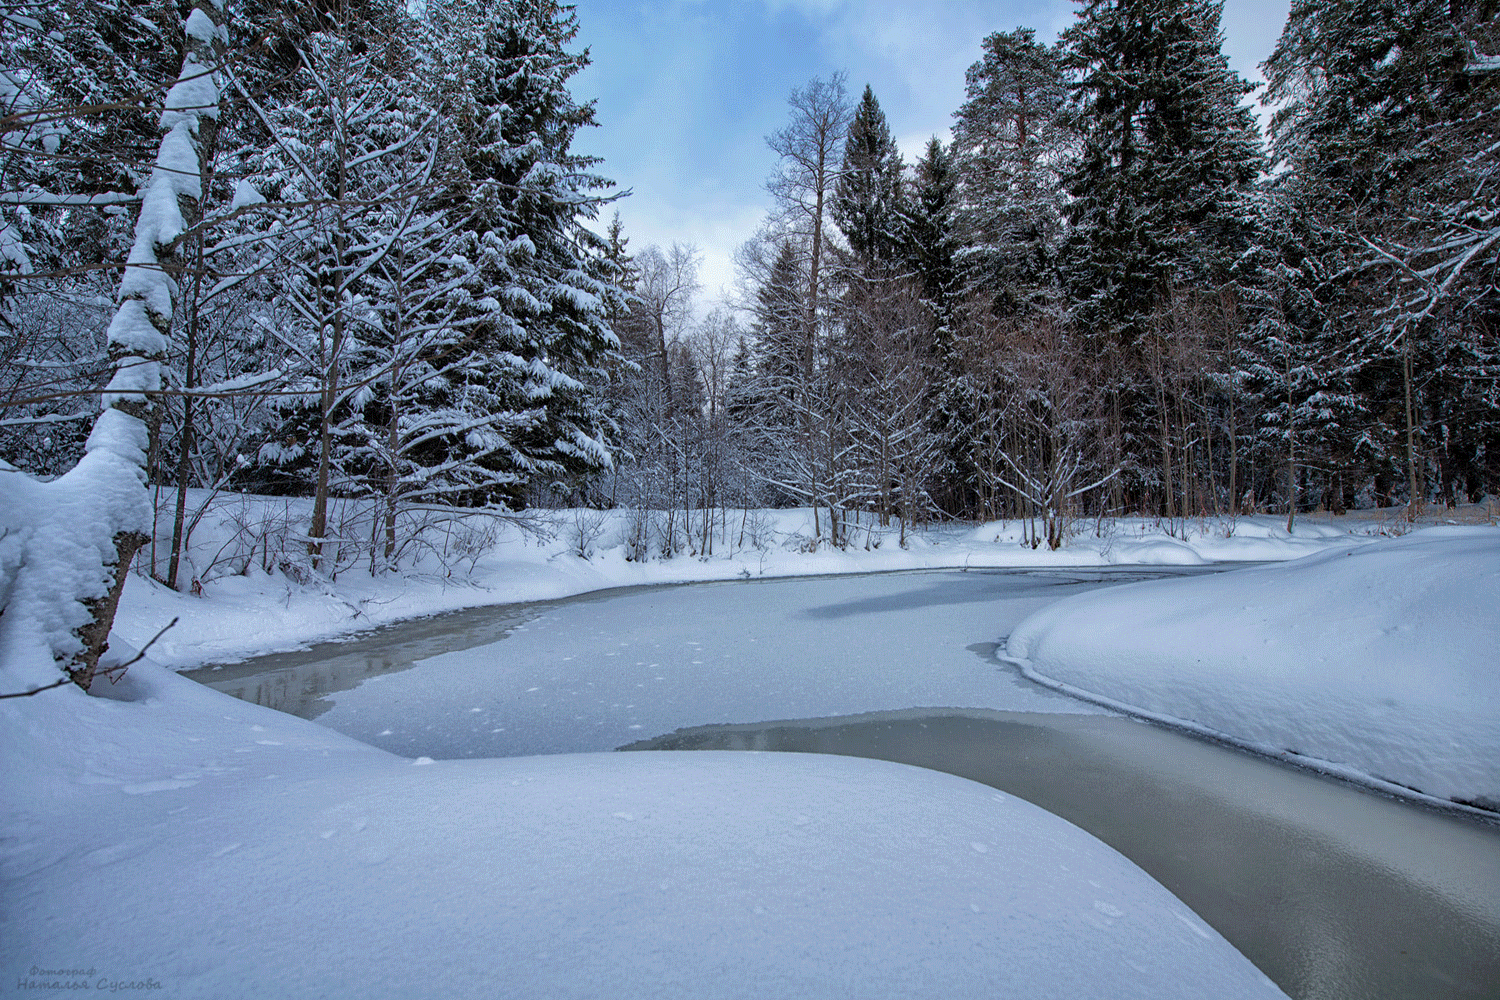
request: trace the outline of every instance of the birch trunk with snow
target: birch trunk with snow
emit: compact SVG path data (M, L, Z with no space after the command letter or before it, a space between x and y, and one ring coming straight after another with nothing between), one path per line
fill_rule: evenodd
M145 485L163 362L178 297L176 239L198 219L202 194L200 147L217 124L220 96L216 66L226 38L221 0L198 0L185 22L184 60L178 79L167 94L159 125L163 134L153 169L145 185L133 244L118 294L118 308L106 334L113 376L103 392L102 407L78 465L52 483L13 483L30 508L27 522L17 525L21 551L3 610L6 618L27 623L50 648L55 663L79 686L88 690L98 669L131 560L149 536L153 510ZM6 468L6 478L22 474Z

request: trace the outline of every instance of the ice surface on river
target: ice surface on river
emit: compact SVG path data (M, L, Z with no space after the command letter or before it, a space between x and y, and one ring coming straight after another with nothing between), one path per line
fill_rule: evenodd
M394 752L448 758L604 750L687 726L827 716L920 707L951 707L1083 713L1101 710L1034 685L988 656L989 649L1013 624L1043 604L1092 585L1098 575L1034 575L950 572L698 585L621 594L560 605L521 625L504 640L423 660L411 670L382 676L334 696L335 704L318 722Z

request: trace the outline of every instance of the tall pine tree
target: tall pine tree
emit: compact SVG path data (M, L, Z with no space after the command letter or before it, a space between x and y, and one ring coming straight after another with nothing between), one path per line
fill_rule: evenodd
M1065 244L1064 285L1076 322L1106 362L1114 462L1157 452L1159 471L1136 468L1137 502L1153 495L1167 514L1174 509L1170 376L1162 360L1175 357L1173 303L1227 281L1250 236L1241 203L1264 163L1252 114L1240 100L1252 88L1230 69L1222 52L1221 4L1212 0L1089 0L1062 39L1074 74L1071 121L1081 136L1081 158L1068 179L1070 233Z
M1062 236L1063 176L1074 156L1075 136L1064 116L1068 95L1061 47L1037 44L1032 28L995 33L985 38L983 57L967 70L966 102L955 114L954 149L960 183L960 225L967 245L964 262L971 281L983 288L995 308L1005 314L1030 312L1055 295L1057 246Z
M620 345L608 319L616 295L604 241L584 226L608 199L602 192L609 184L589 171L598 162L571 149L577 131L594 123L594 105L575 102L567 82L590 61L587 52L568 51L578 29L573 9L550 0L517 0L497 5L477 0L437 0L426 7L434 32L439 102L458 150L449 179L454 203L474 200L479 208L469 226L465 253L477 267L470 288L475 318L462 382L450 390L478 409L510 415L504 423L449 443L452 450L485 449L485 464L511 477L513 487L477 491L468 502L523 504L522 487L528 480L554 480L608 467L607 420L599 395Z
M1066 181L1070 195L1067 285L1081 322L1129 342L1172 286L1221 282L1249 236L1238 210L1240 198L1264 165L1252 112L1240 100L1253 88L1230 69L1222 53L1221 4L1212 0L1089 0L1076 23L1062 34L1069 63L1075 74L1072 120L1082 136L1081 160Z

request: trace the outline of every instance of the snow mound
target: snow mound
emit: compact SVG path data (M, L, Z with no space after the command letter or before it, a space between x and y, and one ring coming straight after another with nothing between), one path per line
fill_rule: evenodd
M1010 633L1006 652L1033 679L1071 693L1207 733L1393 790L1500 809L1500 533L1490 528L1436 527L1395 539L1339 548L1282 565L1258 567L1210 577L1153 581L1076 596L1036 612Z
M154 983L163 995L206 997L902 997L1036 996L1173 998L1282 996L1267 978L1182 903L1115 851L1046 811L961 778L897 764L831 756L702 752L600 754L465 761L405 760L353 742L310 723L232 700L144 662L132 667L133 701L106 701L67 689L0 705L0 777L4 780L0 969L11 981L73 981L30 970L87 971L87 984Z
M1126 564L1155 565L1201 565L1209 562L1189 545L1171 539L1155 538L1118 544L1111 552L1113 562Z

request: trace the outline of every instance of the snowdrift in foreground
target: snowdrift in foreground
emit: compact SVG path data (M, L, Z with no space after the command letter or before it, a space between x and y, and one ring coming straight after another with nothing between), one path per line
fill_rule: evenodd
M107 701L69 689L0 704L0 773L6 789L1 844L0 972L10 981L155 983L164 997L902 997L1063 996L1079 998L1278 997L1278 989L1187 907L1112 849L1043 810L961 778L885 762L807 755L727 753L602 754L443 762L397 758L303 721L233 700L141 662ZM32 970L86 970L87 976L34 974Z
M1154 581L1085 594L1049 606L1026 619L1008 638L1008 655L1034 680L1117 707L1201 731L1394 791L1500 809L1500 532L1487 528L1430 528L1396 539L1334 550L1282 565L1251 568L1210 577Z

